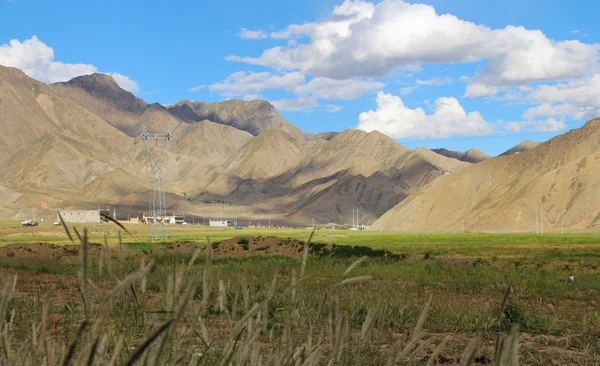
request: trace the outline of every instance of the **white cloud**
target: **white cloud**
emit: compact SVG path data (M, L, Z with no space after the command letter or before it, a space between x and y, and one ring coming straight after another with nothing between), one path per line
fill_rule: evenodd
M285 99L270 101L270 103L274 105L278 110L297 111L308 110L317 106L317 100L312 97L300 97L296 99Z
M566 83L559 83L552 85L539 85L535 87L524 87L520 89L525 94L528 101L539 104L537 106L530 108L524 112L524 118L531 119L539 117L547 117L566 116L578 119L588 119L593 117L600 113L600 73L587 78Z
M543 121L539 121L532 123L534 130L541 132L555 132L560 131L566 128L566 126L565 122L561 120L557 120L554 118L548 118L547 120Z
M506 130L509 132L514 133L519 132L525 128L525 124L522 122L507 122L506 125Z
M336 105L330 104L326 104L325 107L326 112L331 113L333 113L341 111L343 108L343 107Z
M275 39L285 39L301 37L303 36L328 37L339 35L344 36L348 34L348 29L351 24L364 18L370 17L373 13L375 8L375 4L360 0L348 0L339 5L335 6L332 13L332 17L328 21L315 23L294 24L290 25L285 29L281 31L271 33L271 37Z
M97 66L89 64L73 64L54 61L54 50L41 41L35 35L31 38L21 42L15 39L11 40L8 44L0 45L0 64L6 66L19 68L29 76L43 82L50 83L67 81L77 76L86 75L98 72ZM139 89L137 82L133 81L128 77L118 73L109 73L117 82L122 88L134 92Z
M447 76L443 78L435 78L424 80L418 79L416 80L416 84L421 85L435 86L439 86L452 83L453 81L452 77Z
M249 39L254 40L267 38L267 35L264 31L260 30L250 30L242 27L239 32L238 35L243 39Z
M510 26L503 30L502 37L510 38L510 45L514 47L506 52L495 55L488 59L488 66L478 71L476 78L477 82L499 87L506 86L523 85L535 82L557 80L565 80L582 77L598 69L598 53L600 46L596 45L585 44L578 41L564 41L558 42L550 40L540 31L533 31L520 27Z
M135 92L139 90L139 86L137 82L131 79L127 76L123 75L119 73L109 73L107 74L114 78L117 83L121 88L131 92Z
M484 84L478 83L474 83L467 86L465 94L465 98L476 98L486 96L492 96L497 94L500 88L495 87L491 87Z
M292 39L290 40L288 40L288 47L292 48L296 46L297 45L297 41Z
M377 130L393 138L433 138L446 137L454 135L472 135L483 134L492 132L490 124L477 112L466 113L457 99L444 97L437 99L435 103L435 112L428 116L422 108L411 109L406 107L400 97L385 93L380 91L377 96L377 109L361 113L359 117L359 125L355 128L369 132Z
M338 78L386 76L409 65L427 64L487 62L487 66L479 71L473 81L476 85L467 90L466 95L473 97L494 95L504 87L551 80L565 80L581 77L597 69L599 45L582 43L576 40L562 41L553 41L540 31L510 25L501 29L494 29L463 20L451 14L437 14L432 6L421 4L411 4L401 0L388 0L375 4L359 0L347 0L335 7L330 17L322 21L290 25L280 32L271 33L271 37L284 39L295 38L308 40L293 47L276 47L265 50L259 57L228 56L227 60L262 65L278 69L299 70L305 74L333 78Z
M206 88L206 85L199 85L188 89L187 91L190 92L196 92L202 90Z
M213 84L208 87L210 91L216 92L228 98L234 98L253 93L257 94L266 89L273 89L277 90L282 89L289 91L304 83L305 79L304 75L298 72L294 72L285 74L272 74L269 72L261 72L257 73L240 71L232 74L223 82Z
M411 93L415 90L419 88L419 86L417 85L409 87L404 87L400 88L400 95L407 95Z
M307 97L314 101L318 99L337 100L359 99L366 93L381 89L386 85L380 82L359 79L339 80L327 78L314 78L307 83L304 75L298 72L283 73L275 74L268 72L241 72L232 73L224 82L212 84L208 87L210 91L218 93L227 98L242 98L247 99L249 95L258 95L265 90L284 90L303 98L297 100L308 101ZM281 105L290 105L291 101L283 101Z
M580 33L580 31L578 30L574 30L570 32L573 34L575 34L575 35Z
M386 85L382 83L364 80L356 80L352 79L340 80L319 77L313 79L305 85L298 86L294 91L299 94L310 94L324 99L337 100L341 100L356 99L361 97L368 92L381 89Z

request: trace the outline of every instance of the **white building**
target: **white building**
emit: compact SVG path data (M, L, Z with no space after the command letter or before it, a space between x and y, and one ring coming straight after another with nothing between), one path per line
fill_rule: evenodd
M96 209L97 210L61 210L60 214L66 223L99 223L104 221L100 214L100 210Z
M169 224L175 224L180 225L184 223L185 221L185 215L183 214L175 214L169 218Z
M214 227L226 227L230 225L231 224L230 220L222 220L210 219L209 222L209 226Z

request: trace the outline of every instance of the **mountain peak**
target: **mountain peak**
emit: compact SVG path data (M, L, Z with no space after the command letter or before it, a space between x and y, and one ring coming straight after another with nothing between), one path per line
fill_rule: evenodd
M100 73L93 73L93 74L78 76L65 83L73 86L88 87L94 85L101 85L109 87L113 89L122 89L113 77L109 75Z
M539 145L540 143L529 140L525 140L511 148L499 155L499 156L503 156L521 153L531 149Z
M168 108L171 113L187 122L196 122L207 119L214 122L231 126L250 133L256 136L269 129L280 128L293 137L298 140L304 140L303 132L283 118L277 111L273 105L267 101L259 100L246 101L244 100L234 99L221 102L212 103L198 102L183 100Z
M464 153L450 150L443 148L433 149L431 150L436 153L447 157L456 159L458 160L475 164L489 158L489 156L483 152L479 150L475 149L470 149L465 152Z

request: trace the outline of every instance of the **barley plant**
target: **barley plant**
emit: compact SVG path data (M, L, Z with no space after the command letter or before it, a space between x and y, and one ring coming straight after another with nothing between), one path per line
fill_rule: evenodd
M39 317L30 318L31 327L17 326L15 321L28 316L24 308L11 305L18 277L3 278L0 305L0 365L301 365L350 365L354 364L423 365L438 365L438 357L451 340L448 336L428 335L424 327L432 299L423 299L421 312L415 325L401 337L389 338L389 305L383 298L366 311L359 324L352 323L352 316L340 305L345 288L370 281L370 275L351 275L365 258L361 258L349 266L337 283L327 286L321 299L310 299L304 285L311 275L308 268L310 238L303 246L301 265L285 275L274 272L271 282L251 287L243 277L237 283L218 277L213 266L213 247L210 243L186 259L185 265L176 256L154 259L169 264L167 272L157 272L154 262L142 260L134 267L131 261L125 261L119 234L119 246L109 247L106 238L98 257L91 258L87 230L71 232L65 224L64 229L70 239L79 241L79 297L82 311L72 318L73 324L65 334L56 335L49 332L50 304L42 299L37 304ZM502 300L497 321L498 330L494 356L490 363L497 365L518 365L518 327L514 326L509 334L502 334L501 320L510 292L510 288ZM476 335L467 346L459 360L461 365L473 364L481 339ZM309 303L319 303L318 308L311 307Z

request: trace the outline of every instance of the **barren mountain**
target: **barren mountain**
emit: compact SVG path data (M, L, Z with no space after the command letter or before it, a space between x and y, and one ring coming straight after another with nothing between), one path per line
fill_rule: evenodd
M149 131L159 133L165 133L169 127L175 128L184 122L174 116L164 107L158 104L148 104L131 93L120 88L114 79L110 76L102 74L91 74L77 77L67 82L51 84L50 88L62 97L70 99L103 119L113 126L131 136L138 136L142 130L142 125L146 126Z
M271 129L262 133L240 148L222 167L242 178L251 178L257 180L264 180L280 174L288 170L296 165L300 158L301 143L300 143L281 129Z
M491 157L480 150L475 149L471 149L465 152L464 153L445 149L444 147L439 149L432 149L432 151L444 156L462 161L467 162L474 164L478 163Z
M254 101L230 100L222 102L212 103L194 102L185 100L179 102L175 105L169 107L169 111L174 115L187 122L195 122L203 120L209 120L218 123L225 124L250 133L255 136L269 129L279 128L295 139L300 140L304 139L302 131L284 119L276 110L273 105L266 101L256 100Z
M600 200L600 183L596 173L600 167L600 118L587 122L583 127L568 132L539 145L534 149L519 154L492 158L453 174L444 176L423 187L382 216L375 224L387 230L418 231L460 231L463 219L466 231L536 231L536 216L543 221L546 231L557 231L562 227L576 229L598 227Z
M320 139L329 141L330 140L335 137L338 133L339 132L322 132L320 133L305 133L304 136L305 140L307 141Z
M12 211L19 210L21 205L28 205L34 202L39 207L45 207L53 197L66 193L75 201L83 200L79 194L83 188L87 185L118 167L131 171L134 165L132 163L139 152L130 147L127 136L96 115L69 99L61 98L47 85L29 78L19 70L0 66L0 119L7 133L0 137L1 146L9 147L2 152L1 171L0 176L7 188L19 192L28 192L16 201Z
M503 156L522 153L535 147L539 145L540 143L529 140L525 140L517 145L499 155L499 156Z
M470 164L436 154L426 149L410 150L377 131L369 133L352 129L341 132L311 135L305 140L303 133L286 121L266 102L181 103L170 110L156 104L151 105L123 90L109 76L96 74L76 78L66 83L47 85L29 78L19 70L0 67L0 120L8 131L0 140L0 197L4 198L2 215L12 217L23 208L53 212L59 207L89 208L102 204L130 206L139 214L147 208L149 170L143 142L134 138L145 124L151 131L164 132L170 127L179 138L172 141L164 171L169 211L178 210L203 216L213 214L215 200L228 202L228 214L248 218L267 215L291 222L309 222L313 216L319 221L349 221L352 207L358 207L366 224L422 186L442 175L460 171ZM164 142L152 142L149 147L154 154L162 153Z

